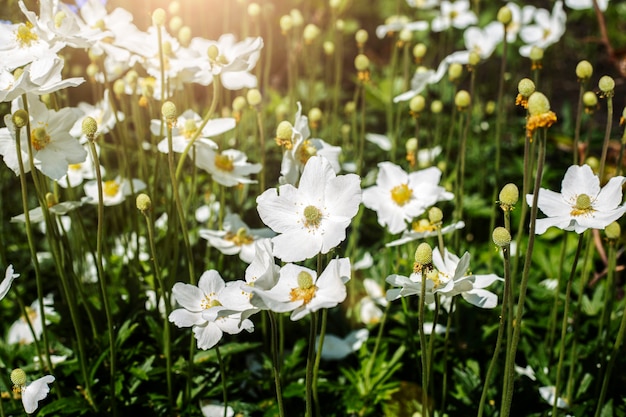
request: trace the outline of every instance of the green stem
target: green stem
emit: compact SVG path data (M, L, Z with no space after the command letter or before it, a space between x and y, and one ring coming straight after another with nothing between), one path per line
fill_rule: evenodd
M559 350L559 359L558 361L555 388L555 396L552 411L552 415L553 417L557 416L558 408L557 406L560 394L561 377L563 364L565 353L565 341L567 333L569 308L570 304L571 289L579 258L582 251L584 233L580 233L577 248L566 288L564 310L561 331L561 336Z
M313 380L315 356L315 342L317 331L317 323L318 311L311 313L311 319L309 337L309 341L307 358L305 388L306 394L306 417L313 417Z
M612 126L613 114L613 100L612 95L607 95L607 119L605 133L600 162L599 175L600 181L602 184L604 177L604 173L606 161Z
M277 402L279 410L279 417L284 417L285 415L281 385L280 370L280 362L278 332L276 320L274 312L268 310L268 315L270 323L271 337L272 363Z
M225 367L218 345L216 345L215 348L217 358L219 366L221 378L222 389L224 408L224 417L227 417L228 406L227 387L227 379Z
M319 337L317 352L315 359L313 374L313 397L316 408L316 416L320 417L321 408L319 403L318 394L318 379L319 369L322 353L327 323L328 309L323 309L322 312Z
M420 341L420 351L422 374L422 406L421 413L423 417L428 417L429 413L428 398L429 372L429 364L428 351L426 341L426 337L424 329L425 306L426 280L425 271L422 272L421 285L418 314L419 326L418 328Z

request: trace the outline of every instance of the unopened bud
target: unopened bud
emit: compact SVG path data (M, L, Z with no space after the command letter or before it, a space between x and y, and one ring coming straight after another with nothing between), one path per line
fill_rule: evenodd
M92 117L88 116L83 119L82 126L82 132L88 139L92 139L95 137L98 127L96 120Z
M262 101L262 96L259 90L257 89L249 89L247 93L246 98L249 105L255 107L259 105Z
M418 94L410 100L409 105L409 107L412 112L419 113L425 108L425 100L423 96Z
M18 129L24 127L28 124L29 119L29 115L24 109L20 109L13 113L12 117L12 121L14 124Z
M458 108L462 109L466 108L470 105L471 101L470 93L465 90L460 90L456 93L455 98L455 104Z
M511 237L510 232L506 228L502 227L496 227L493 231L492 235L492 239L495 244L499 247L505 247L511 243Z
M165 101L167 102L164 102L161 108L161 112L163 116L168 123L174 123L176 120L178 116L176 106L173 102L169 101Z
M355 34L355 39L358 45L364 45L367 41L369 37L369 36L368 32L364 29L359 29Z
M583 95L583 104L587 107L593 107L597 106L598 100L597 95L592 91L586 91Z
M613 240L619 239L621 235L621 229L620 224L614 221L605 228L605 233L607 238Z
M136 208L142 212L145 212L151 209L152 204L151 199L148 195L144 193L140 193L136 198Z
M512 21L512 13L511 9L507 6L502 6L498 11L497 16L497 20L501 23L506 26L507 25Z
M598 83L599 88L605 95L612 94L614 91L615 86L615 82L613 78L609 76L606 75L601 77Z
M427 243L423 242L417 248L414 257L416 263L420 265L427 265L432 263L432 255L433 255L431 246Z
M581 80L586 80L590 78L592 76L593 72L593 67L591 63L586 60L582 60L577 64L576 69L576 73L577 77Z
M519 190L517 186L512 183L507 183L501 190L499 194L499 202L503 205L510 207L514 206L518 202L519 198Z
M442 210L437 207L431 207L428 212L428 217L431 224L439 224L442 222L443 218L443 214Z

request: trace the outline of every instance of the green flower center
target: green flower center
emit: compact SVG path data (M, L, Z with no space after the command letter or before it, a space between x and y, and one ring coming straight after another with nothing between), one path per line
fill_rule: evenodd
M298 284L298 288L293 288L290 292L290 301L296 301L301 300L304 304L308 304L315 295L317 288L313 283L313 277L309 273L305 271L301 271L298 275L297 280Z
M34 148L38 151L44 148L49 144L51 139L46 130L45 127L39 127L32 130L31 135L31 142Z
M590 197L586 194L579 194L576 199L575 205L574 205L570 214L573 216L585 215L595 211L592 206L592 201Z
M304 214L305 221L304 225L309 228L312 227L318 228L321 223L322 217L323 219L323 214L320 209L314 206L310 205L304 208Z
M202 309L208 309L212 307L216 307L222 305L219 300L218 301L215 297L215 293L210 293L212 294L207 295L201 300L200 305Z
M195 121L190 119L189 119L185 121L185 122L183 130L183 136L187 139L191 139L197 130L197 125Z
M32 42L38 40L38 35L31 31L32 26L29 22L28 24L22 24L18 26L16 33L16 37L21 47L26 47L30 46Z
M402 184L395 187L391 190L391 198L397 205L402 206L406 204L412 197L413 193L412 189L409 188L407 184Z
M234 170L234 166L232 158L227 155L225 155L219 154L215 156L215 166L220 170L228 172L232 172Z

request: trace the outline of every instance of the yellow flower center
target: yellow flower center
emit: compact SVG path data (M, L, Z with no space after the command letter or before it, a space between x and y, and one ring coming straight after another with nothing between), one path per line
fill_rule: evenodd
M310 205L304 208L304 219L305 217L304 225L308 228L314 227L315 228L319 227L320 224L323 217L323 214L320 209L314 206Z
M231 172L234 170L234 166L232 158L227 155L217 154L215 157L215 166L220 170L224 171Z
M224 239L233 242L235 245L240 246L252 243L254 239L249 235L247 234L246 229L242 227L242 228L238 229L236 233L228 232L224 237Z
M34 148L38 151L43 149L49 144L51 139L46 130L45 127L39 127L32 130L31 135L31 142Z
M19 25L16 32L16 37L21 47L26 47L30 46L32 42L38 40L38 35L32 32L32 24L28 23Z
M310 158L311 157L317 155L317 148L312 144L310 140L305 140L302 144L298 150L298 158L302 165L305 165Z
M189 119L185 121L184 127L182 131L183 136L187 139L191 139L194 135L198 129L197 130L197 125L195 121L191 119Z
M437 230L437 226L430 223L430 221L426 219L421 219L418 221L416 221L412 223L412 231L415 232L421 233L425 232L429 232Z
M68 169L74 171L80 171L82 167L82 164L80 163L76 163L78 164L70 164L68 165Z
M202 309L208 309L212 307L221 306L222 304L215 297L215 293L210 293L212 294L205 295L205 297L201 300L200 305Z
M434 286L433 288L437 288L443 283L447 282L447 277L435 269L431 269L433 270L429 270L426 274L426 279L427 279L433 282Z
M55 26L56 28L60 28L61 27L66 16L65 12L61 11L55 15L54 20Z
M108 180L110 181L105 181L103 187L103 193L107 196L111 197L115 196L118 192L121 185L114 180Z
M592 206L592 201L590 197L586 194L579 194L576 199L575 205L572 208L570 215L574 216L585 215L589 214L596 210Z
M301 271L298 275L297 279L298 287L294 288L290 291L290 301L295 301L302 300L304 304L308 304L315 295L317 288L313 283L313 277L309 273L305 271Z
M391 198L397 205L402 206L408 202L411 198L413 193L412 189L409 188L407 184L402 184L395 187L391 190Z
M529 116L527 120L527 133L530 138L533 133L537 128L542 127L549 127L553 125L557 120L556 114L552 111L548 111L547 113L538 114L538 115Z

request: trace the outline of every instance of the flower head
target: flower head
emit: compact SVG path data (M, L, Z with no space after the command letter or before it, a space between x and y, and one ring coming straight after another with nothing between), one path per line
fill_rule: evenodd
M538 196L537 207L548 217L536 220L535 234L543 234L549 227L554 226L564 230L581 233L589 228L596 229L603 229L611 223L621 217L626 211L626 205L619 205L622 201L622 186L626 180L622 175L611 178L605 186L601 188L599 179L593 172L590 166L585 164L581 166L575 165L569 167L563 179L560 193L541 188ZM533 194L527 194L526 199L530 207L533 203Z
M47 375L36 380L29 384L26 384L26 374L22 369L18 368L11 371L11 380L14 385L13 388L13 392L21 396L24 408L27 414L32 414L38 409L38 402L46 398L50 389L48 385L49 384L55 381L55 377L51 375Z
M363 190L363 202L365 206L377 212L379 225L388 227L391 233L398 233L407 230L407 223L423 213L431 206L440 201L451 200L454 196L438 184L442 173L438 168L432 167L412 173L407 173L400 167L390 162L383 162L378 164L379 170L376 185Z
M264 306L275 312L291 312L291 320L297 321L310 313L323 308L332 308L345 300L347 294L345 284L350 279L351 271L349 258L332 259L326 268L318 278L316 271L293 264L287 264L280 269L278 282L269 290L264 290L256 287L251 287L252 293L260 299ZM255 305L255 296L251 301Z
M235 149L230 149L220 152L216 151L213 147L202 142L203 143L196 143L196 155L195 162L198 167L203 169L210 173L216 182L227 187L232 187L241 184L247 184L256 183L256 180L249 179L249 175L258 173L263 167L259 164L253 164L247 161L247 157L245 153Z
M310 157L305 167L298 188L288 184L267 190L257 198L258 210L261 220L279 235L272 238L274 249L274 255L286 262L298 262L312 257L319 253L327 253L342 242L346 236L346 229L357 212L361 199L360 178L354 174L341 175L337 176L326 158L319 156Z

